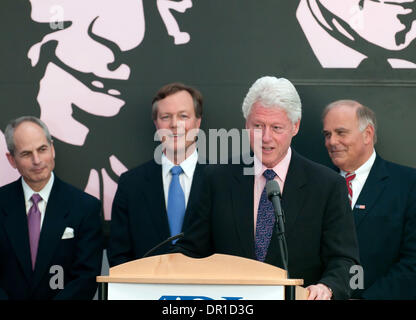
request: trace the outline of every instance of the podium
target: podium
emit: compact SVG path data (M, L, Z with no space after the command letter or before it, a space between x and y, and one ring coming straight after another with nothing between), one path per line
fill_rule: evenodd
M98 276L97 281L99 285L99 299L106 300L250 300L285 300L287 296L286 289L290 286L295 286L295 300L307 300L308 290L302 287L303 279L287 279L286 271L271 265L250 259L235 256L220 254L215 254L206 258L194 259L179 253L173 253L139 259L110 268L108 276Z

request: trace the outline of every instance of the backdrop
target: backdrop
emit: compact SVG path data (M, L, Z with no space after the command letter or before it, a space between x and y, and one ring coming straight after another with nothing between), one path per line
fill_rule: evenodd
M303 115L300 132L293 141L293 147L304 156L326 165L330 164L323 142L320 114L325 105L336 99L355 99L376 110L379 125L377 150L384 158L416 168L415 140L413 130L416 113L415 102L416 48L416 1L314 0L289 1L267 0L121 0L2 0L0 14L0 98L0 129L4 130L8 120L24 115L35 115L45 121L53 135L56 152L56 175L103 200L106 220L111 218L110 209L118 177L121 173L152 158L155 145L153 123L151 119L151 101L158 88L169 82L180 81L198 88L204 96L204 110L202 129L215 128L244 128L241 105L248 88L259 77L269 75L289 78L297 87L303 103ZM0 130L0 186L12 181L19 176L9 165L4 154L6 150L3 134Z

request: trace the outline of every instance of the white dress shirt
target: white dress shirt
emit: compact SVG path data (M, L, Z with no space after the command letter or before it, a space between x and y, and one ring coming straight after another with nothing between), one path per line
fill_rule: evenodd
M356 176L355 177L351 182L352 192L352 198L351 205L352 209L354 209L356 202L363 187L369 174L372 167L376 158L376 153L374 149L373 148L373 152L369 159L360 167L356 170L355 171ZM340 174L345 178L347 172L346 172L342 170L341 169Z
M38 206L39 210L41 213L41 228L43 227L42 226L46 210L46 208L54 180L54 176L53 172L51 172L51 176L47 184L45 185L43 189L38 192L36 192L25 182L23 178L22 179L22 185L24 194L26 210L27 215L29 211L33 204L31 200L30 200L33 194L36 193L40 195L42 199L38 202Z
M198 160L198 154L196 149L189 157L179 164L183 170L183 174L179 174L179 181L185 196L185 205L187 205L191 189L192 184L193 176ZM167 207L169 188L172 179L171 168L175 166L163 153L161 158L162 168L162 173L165 201L166 209Z

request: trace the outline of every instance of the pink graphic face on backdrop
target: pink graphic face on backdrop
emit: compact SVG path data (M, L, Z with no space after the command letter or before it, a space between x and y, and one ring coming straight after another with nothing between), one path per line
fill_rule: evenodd
M306 37L323 68L356 68L364 59L369 58L367 52L379 52L393 68L416 68L416 64L402 54L416 38L416 5L414 0L392 0L386 1L378 0L301 0L296 15Z
M57 42L55 56L62 65L58 65L53 62L48 63L40 83L37 99L40 107L40 117L47 125L54 139L76 146L83 146L90 130L86 125L72 117L74 106L90 114L101 117L115 117L126 104L119 90L105 85L107 79L126 81L130 78L131 68L125 64L116 64L115 51L124 52L138 47L144 38L146 26L142 0L30 0L32 8L31 17L33 21L50 24L50 32L30 48L27 55L31 62L32 68L36 66L41 58L43 46L52 41ZM173 16L171 10L183 13L193 5L191 0L172 1L168 0L157 0L156 4L168 34L173 37L175 45L187 44L190 40L190 35L180 30L177 22ZM104 168L91 168L88 182L85 191L99 198L103 197L105 219L110 220L111 205L117 186ZM114 173L118 176L128 170L115 155L111 155L108 160ZM5 184L17 178L18 174L8 166L1 166L10 169L1 172L0 184ZM92 80L87 84L76 77L77 72L94 75ZM0 136L0 150L6 151L3 137ZM103 184L99 184L101 174Z

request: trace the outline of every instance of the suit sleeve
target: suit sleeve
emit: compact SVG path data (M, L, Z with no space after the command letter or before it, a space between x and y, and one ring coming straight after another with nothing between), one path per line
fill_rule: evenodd
M9 299L8 295L4 289L0 287L0 301L4 300L8 300ZM0 270L1 270L3 266L1 265L2 263L0 262Z
M171 252L178 252L194 258L206 257L212 254L213 250L211 232L211 215L213 196L213 183L208 170L205 170L202 177L203 188L201 189L200 201L190 208L189 215L190 213L190 221L189 226L184 231L184 237L176 242Z
M75 258L70 270L65 272L69 272L72 280L65 284L64 289L54 298L57 300L68 300L72 299L79 300L89 300L93 298L97 288L96 277L101 274L102 257L103 249L103 236L101 214L101 203L94 198L93 201L88 201L85 208L86 214L79 227Z
M353 217L350 207L347 194L347 189L345 183L340 176L336 181L329 195L323 221L321 247L321 256L323 260L324 270L320 283L327 285L333 292L333 299L347 299L351 296L352 290L350 283L350 270L353 265L359 265L358 241L356 235Z
M110 237L108 252L109 265L111 267L133 260L133 255L132 242L130 238L129 223L128 198L128 187L123 174L119 180L118 186L115 197L113 201L111 222Z
M379 300L386 299L416 299L416 181L410 189L405 211L404 216L403 234L402 236L400 250L398 254L398 261L392 265L388 272L383 276L377 280L368 288L362 294L362 298L367 299L375 299ZM403 288L408 288L408 290L403 290Z

